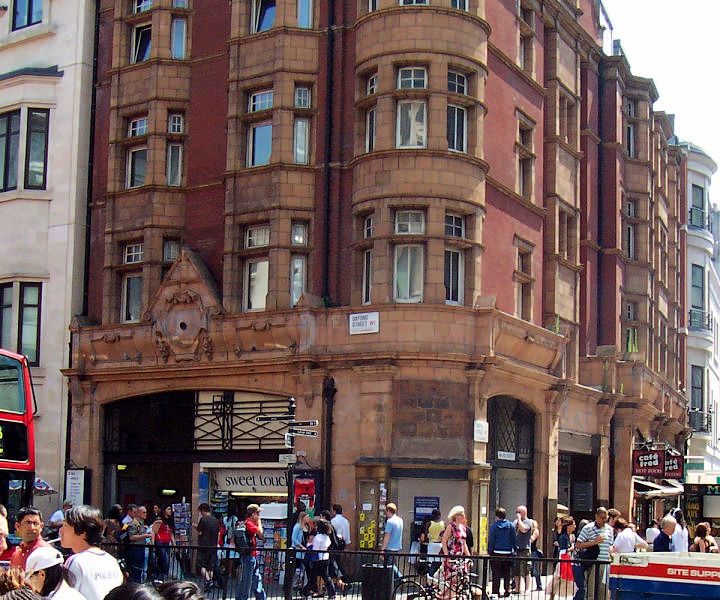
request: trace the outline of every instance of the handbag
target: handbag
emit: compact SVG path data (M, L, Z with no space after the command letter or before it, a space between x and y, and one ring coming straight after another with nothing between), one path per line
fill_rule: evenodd
M600 550L600 544L595 544L579 551L578 558L582 560L597 560L599 556Z

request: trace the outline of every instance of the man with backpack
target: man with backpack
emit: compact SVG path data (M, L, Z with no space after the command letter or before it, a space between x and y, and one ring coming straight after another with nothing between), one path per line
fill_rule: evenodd
M236 596L237 600L248 600L252 591L256 600L266 600L267 596L263 588L262 570L258 560L257 539L263 540L263 531L260 516L261 508L256 504L247 505L245 521L238 523L234 535L236 549L241 555L241 573Z

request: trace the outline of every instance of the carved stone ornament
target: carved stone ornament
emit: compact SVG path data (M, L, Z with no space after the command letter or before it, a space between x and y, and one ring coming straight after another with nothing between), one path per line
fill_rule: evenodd
M180 257L168 273L154 297L144 318L152 324L157 355L163 363L167 363L172 355L176 362L197 361L203 356L208 360L212 360L214 351L213 343L209 333L212 316L222 313L222 308L213 282L206 268L197 255L187 249L183 249Z

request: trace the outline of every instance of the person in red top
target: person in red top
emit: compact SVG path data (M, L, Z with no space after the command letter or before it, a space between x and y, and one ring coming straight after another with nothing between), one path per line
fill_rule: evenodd
M166 581L169 575L170 557L170 546L175 545L174 530L174 520L172 506L168 505L163 510L160 517L155 520L151 528L154 536L159 575L160 580Z
M17 535L21 538L21 543L15 550L10 561L10 566L25 569L28 556L38 547L49 546L49 544L43 540L41 534L43 527L42 515L40 510L32 506L21 508L16 515L16 522L15 526Z
M263 588L262 568L257 559L258 555L257 544L258 539L263 540L263 532L262 525L260 521L260 514L261 508L256 504L249 504L246 510L247 516L245 523L245 531L250 550L241 556L242 565L241 576L238 586L237 600L248 600L251 590L254 595L256 600L266 600L267 596Z

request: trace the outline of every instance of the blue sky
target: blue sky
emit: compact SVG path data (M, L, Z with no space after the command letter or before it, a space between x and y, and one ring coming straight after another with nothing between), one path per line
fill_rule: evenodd
M675 115L675 130L679 137L699 145L720 165L720 119L716 116L720 111L720 79L717 61L720 56L720 33L716 30L720 19L720 0L602 0L613 27L613 38L620 40L634 74L653 79L660 96L655 108ZM716 173L710 193L712 203L720 203L720 174Z

